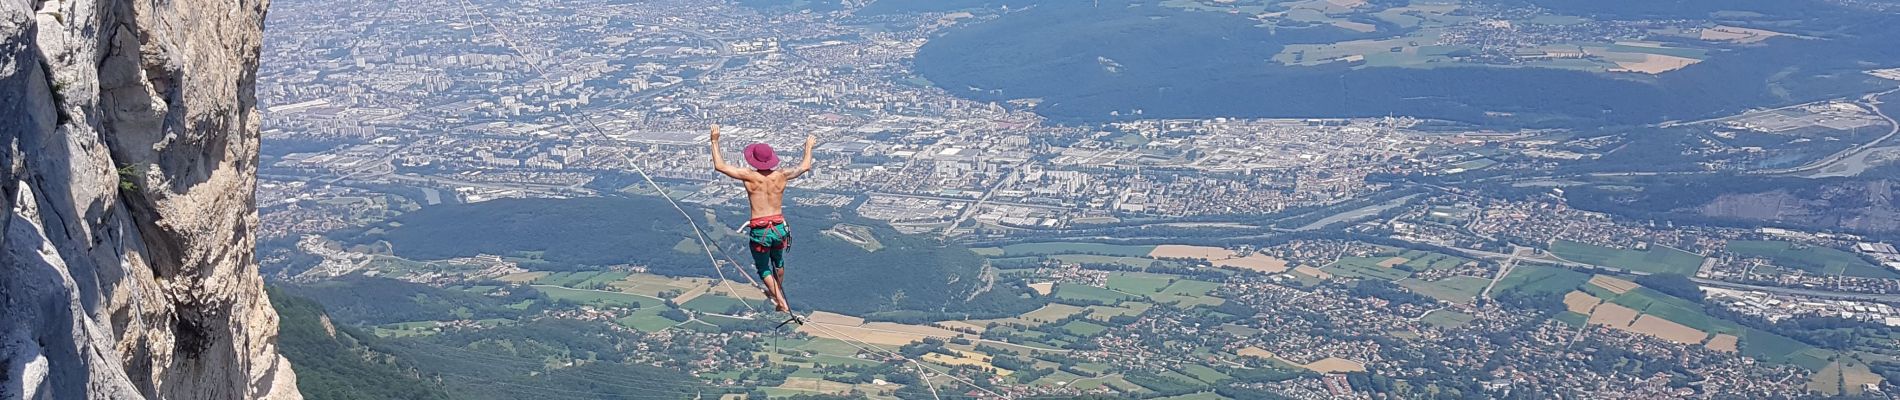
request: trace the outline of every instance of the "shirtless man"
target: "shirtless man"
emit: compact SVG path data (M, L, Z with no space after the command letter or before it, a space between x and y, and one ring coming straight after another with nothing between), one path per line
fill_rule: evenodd
M816 143L815 135L808 135L805 143L803 160L798 167L784 170L776 169L780 161L773 149L764 143L753 143L744 149L744 158L751 169L726 164L721 155L719 126L711 125L710 142L714 167L718 172L744 183L750 201L751 219L744 230L750 238L752 254L757 272L766 287L766 295L771 298L777 311L790 313L790 309L782 288L784 276L783 253L790 245L789 228L782 214L782 198L788 182L812 169L812 150ZM794 314L793 321L798 321Z

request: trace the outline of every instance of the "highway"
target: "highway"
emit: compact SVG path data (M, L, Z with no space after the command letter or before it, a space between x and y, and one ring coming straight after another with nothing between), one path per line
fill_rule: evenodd
M1833 165L1852 156L1869 150L1887 141L1900 133L1900 122L1885 113L1878 105L1882 103L1879 97L1900 91L1900 87L1882 92L1866 94L1856 103L1869 108L1878 116L1887 122L1890 129L1886 134L1871 141L1848 148L1820 160L1799 167L1754 171L1749 173L1756 174L1793 174L1817 170Z
M1900 302L1900 295L1886 294L1872 294L1801 288L1762 286L1736 283L1702 278L1690 278L1696 283L1705 286L1738 290L1759 291L1783 294L1837 299L1884 302ZM1512 255L1471 249L1451 248L1451 249L1476 257L1513 260L1521 262L1532 262L1557 265L1572 268L1597 269L1637 275L1646 275L1650 273L1612 267L1558 260Z
M1869 294L1798 288L1776 287L1751 285L1699 278L1692 278L1696 283L1707 286L1738 290L1763 291L1784 294L1851 300L1874 301L1891 303L1900 302L1900 295Z

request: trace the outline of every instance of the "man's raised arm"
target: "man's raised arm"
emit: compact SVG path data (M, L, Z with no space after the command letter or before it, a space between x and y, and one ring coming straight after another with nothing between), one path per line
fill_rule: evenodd
M733 166L724 163L719 142L720 138L719 126L716 124L711 125L710 141L711 155L715 170L730 177L743 180L748 179L748 175L757 175L754 172Z
M815 135L809 133L804 148L803 160L797 169L791 172L787 179L796 178L813 169L813 149L816 143Z

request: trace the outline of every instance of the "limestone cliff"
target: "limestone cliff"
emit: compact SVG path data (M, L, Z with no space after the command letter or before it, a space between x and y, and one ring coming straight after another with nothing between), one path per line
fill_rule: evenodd
M290 366L275 348L277 317L266 297L253 255L256 216L254 197L258 118L253 93L266 0L0 0L0 211L0 341L0 399L174 398L178 399L299 398Z

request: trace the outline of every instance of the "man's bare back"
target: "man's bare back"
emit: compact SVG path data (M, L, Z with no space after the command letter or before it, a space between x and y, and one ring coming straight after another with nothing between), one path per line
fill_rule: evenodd
M783 290L784 270L783 254L785 249L790 247L790 233L783 217L783 195L788 182L811 170L812 166L812 150L816 143L815 136L808 135L805 145L803 160L799 166L788 169L777 169L777 156L768 146L760 145L757 155L748 149L749 154L763 157L747 158L753 169L726 164L721 156L719 127L714 124L711 128L710 142L714 167L718 172L743 182L748 193L752 220L748 222L746 232L750 238L752 253L757 271L765 286L765 293L773 302L776 310L790 313L790 307ZM791 321L800 321L794 313Z
M748 193L752 218L759 218L782 214L783 206L782 202L784 190L789 179L786 174L775 172L755 180L745 180L744 184Z
M716 170L728 176L743 182L748 193L752 219L783 214L783 194L789 180L799 177L812 168L812 150L816 143L815 136L808 135L805 145L803 160L799 166L791 169L757 170L725 164L719 146L720 135L718 126L714 125L711 129L710 141L713 148L713 160Z

